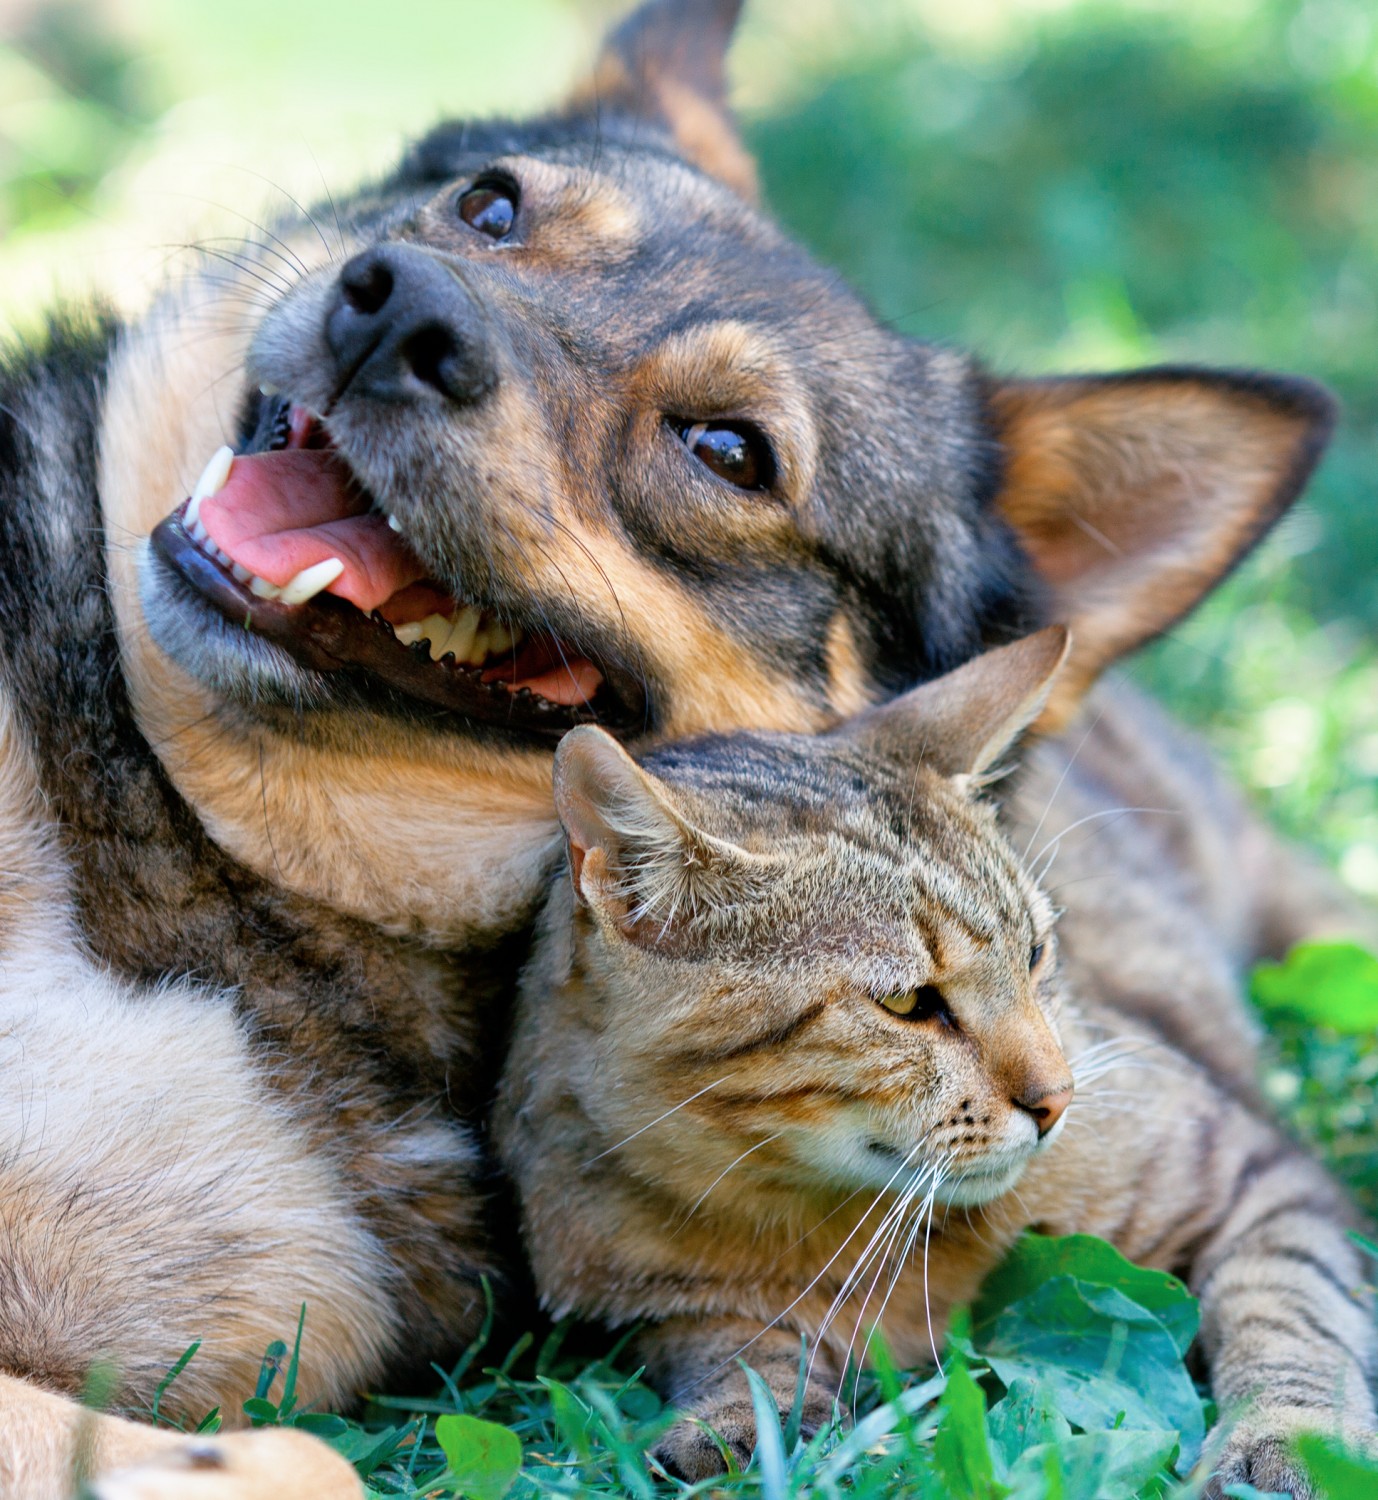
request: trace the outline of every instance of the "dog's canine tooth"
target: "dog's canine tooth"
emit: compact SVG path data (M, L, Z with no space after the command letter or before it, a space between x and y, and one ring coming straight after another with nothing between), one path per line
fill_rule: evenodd
M499 622L493 621L488 628L488 649L490 653L500 653L509 650L514 643L514 635L508 628Z
M198 525L199 512L202 501L218 493L228 479L235 455L229 446L221 446L211 457L198 480L188 503L184 524L190 529Z
M330 558L302 570L283 587L280 596L280 602L289 605L299 605L307 602L334 582L344 571L344 562L338 558Z
M473 605L465 605L458 610L452 618L451 628L447 640L447 649L453 651L457 662L464 662L470 658L471 648L480 624L480 612Z
M484 662L488 654L490 637L487 629L479 629L469 649L467 658L470 665L478 666Z
M401 526L393 515L387 513L386 518L387 525L393 532L400 533Z
M394 633L398 641L408 646L416 644L424 634L422 622L417 621L394 626Z
M248 582L249 589L256 597L273 600L279 598L282 591L278 586L259 576L250 574Z

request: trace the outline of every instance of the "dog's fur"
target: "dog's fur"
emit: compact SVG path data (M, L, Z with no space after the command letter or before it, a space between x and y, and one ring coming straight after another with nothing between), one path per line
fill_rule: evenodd
M552 628L632 683L645 739L754 726L810 732L1050 617L1071 622L1079 645L1043 727L1064 725L1101 666L1171 624L1227 572L1301 488L1327 436L1330 403L1306 381L1180 369L1040 382L996 381L965 355L900 339L755 209L752 171L722 101L722 61L736 0L654 0L612 36L593 80L564 110L536 122L444 126L416 146L392 177L339 207L341 235L293 220L228 267L210 257L131 326L100 317L56 323L41 347L11 350L0 378L0 720L5 770L0 818L0 1372L10 1495L60 1493L50 1390L76 1394L97 1359L119 1371L118 1404L137 1409L186 1344L205 1341L168 1400L181 1413L236 1412L264 1347L308 1303L302 1396L341 1403L410 1362L446 1355L472 1331L494 1258L484 1231L485 1171L474 1126L494 1077L475 1062L504 1015L513 957L555 847L547 747L417 702L356 671L318 672L194 598L146 542L220 441L245 442L267 380L323 414L339 452L439 580L516 623ZM427 397L388 406L341 385L321 338L341 255L397 242L449 269L482 315L493 393L458 412ZM749 418L776 446L779 480L764 495L731 490L697 465L663 417ZM500 249L467 236L452 213L457 191L496 163L521 186L518 242ZM263 290L286 256L307 267L281 294Z

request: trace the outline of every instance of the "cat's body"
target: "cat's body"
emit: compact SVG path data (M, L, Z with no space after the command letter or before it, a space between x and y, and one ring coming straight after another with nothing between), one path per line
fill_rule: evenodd
M1222 1473L1269 1489L1293 1480L1284 1441L1299 1426L1371 1431L1374 1332L1343 1194L1254 1104L1255 1034L1238 994L1237 961L1250 950L1248 875L1218 857L1235 842L1231 806L1183 763L1158 755L1158 786L1180 801L1162 812L1124 812L1113 782L1142 772L1133 755L1084 761L1062 749L1034 749L1008 795L1004 837L961 785L919 762L915 721L907 754L897 736L735 737L648 760L688 831L679 910L646 881L660 856L615 786L611 825L591 827L579 803L602 798L617 768L599 767L561 795L578 875L554 886L536 961L527 976L500 1122L503 1151L521 1186L527 1236L546 1303L621 1324L652 1322L639 1347L656 1382L747 1454L755 1427L735 1356L757 1365L787 1408L796 1382L800 1332L818 1343L807 1414L823 1419L848 1351L859 1352L883 1300L886 1341L904 1363L928 1361L947 1321L1024 1228L1102 1234L1133 1259L1182 1274L1202 1300L1202 1342L1222 1409L1254 1405L1227 1448ZM705 1433L681 1425L665 1455L692 1476L721 1462ZM1011 851L1025 846L1034 868L1059 849L1047 883L1065 912L1051 959L1051 907ZM892 1015L873 996L919 990L908 1018ZM1138 709L1109 707L1131 742ZM651 894L651 911L624 910L631 887ZM1058 1124L1068 1064L1078 1095ZM1174 955L1171 986L1161 971L1166 938Z

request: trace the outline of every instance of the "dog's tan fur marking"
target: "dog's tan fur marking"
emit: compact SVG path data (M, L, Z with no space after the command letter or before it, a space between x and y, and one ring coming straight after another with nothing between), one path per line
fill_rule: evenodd
M869 685L869 676L860 652L852 624L846 612L839 611L830 622L826 643L826 658L829 686L829 700L834 711L841 718L848 718L862 711L872 700L872 690Z

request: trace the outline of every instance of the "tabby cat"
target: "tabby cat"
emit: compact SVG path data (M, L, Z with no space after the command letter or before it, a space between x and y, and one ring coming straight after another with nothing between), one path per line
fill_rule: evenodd
M1097 882L1068 929L1083 958L1060 954L1052 904L998 827L982 781L1041 706L1066 645L1053 629L988 654L823 737L741 734L660 750L639 766L601 730L581 727L560 745L555 795L568 840L568 866L552 887L524 988L497 1120L499 1146L521 1192L525 1234L546 1306L618 1324L649 1321L639 1346L652 1380L689 1415L706 1420L745 1462L754 1444L754 1417L737 1355L761 1370L786 1411L795 1396L801 1332L813 1347L805 1426L828 1419L849 1352L860 1354L880 1307L889 1348L909 1365L931 1358L952 1308L966 1302L1023 1228L1101 1234L1133 1260L1181 1274L1201 1301L1201 1343L1227 1427L1216 1480L1307 1494L1288 1449L1299 1429L1370 1435L1376 1422L1368 1382L1378 1348L1348 1204L1322 1169L1280 1133L1253 1096L1254 1043L1224 944L1202 958L1184 993L1152 986L1161 933L1177 926L1190 953L1210 895L1172 870L1169 843L1116 850L1120 880ZM1138 810L1113 809L1095 775L1061 765L1057 843L1088 817L1131 827ZM699 1422L682 1421L663 1443L662 1460L689 1479L721 1469L721 1451ZM1046 828L1052 800L1036 749L1001 817L1007 827ZM1113 883L1118 984L1091 939L1096 903Z

